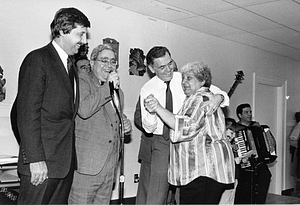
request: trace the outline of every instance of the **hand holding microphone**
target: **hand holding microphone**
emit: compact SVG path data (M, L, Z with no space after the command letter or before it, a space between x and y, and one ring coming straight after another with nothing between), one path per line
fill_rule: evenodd
M123 123L124 132L127 136L128 135L131 133L132 129L131 121L129 120L125 114L124 113L122 117Z
M120 85L120 81L119 74L117 72L113 71L108 75L108 79L107 79L111 88L115 89L119 89Z

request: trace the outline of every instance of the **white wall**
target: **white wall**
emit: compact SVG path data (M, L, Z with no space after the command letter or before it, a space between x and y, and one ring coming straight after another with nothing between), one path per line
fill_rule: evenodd
M287 124L292 127L295 123L293 114L300 109L298 105L300 98L298 94L300 90L299 71L300 63L286 58L234 43L178 26L128 11L114 7L92 0L1 0L0 11L0 37L1 41L0 52L0 64L4 70L4 76L7 81L6 87L7 91L7 99L0 103L0 153L18 153L16 142L10 129L9 118L9 111L17 91L18 70L23 59L28 52L34 49L46 45L50 40L50 25L55 13L59 8L73 6L79 9L87 15L91 22L92 26L89 30L89 41L90 51L106 37L115 38L120 44L120 66L121 86L125 94L125 113L133 121L133 114L140 87L148 80L148 76L140 77L128 75L128 58L130 48L140 47L145 53L154 45L163 45L169 48L179 67L188 62L198 60L206 62L212 69L213 83L228 92L234 81L235 72L242 69L245 74L245 79L237 88L231 99L231 104L229 108L229 116L235 118L235 107L242 102L252 102L252 77L253 72L260 74L283 78L288 80L288 94L290 98L287 103ZM139 165L137 159L140 137L139 132L135 129L130 143L125 145L125 197L135 196L137 185L133 183L133 175L139 172ZM288 182L283 189L293 188L292 177L286 176ZM118 198L117 189L114 193L113 198Z

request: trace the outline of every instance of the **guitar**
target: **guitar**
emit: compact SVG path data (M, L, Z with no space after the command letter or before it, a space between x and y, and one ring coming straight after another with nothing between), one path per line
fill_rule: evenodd
M237 71L237 74L235 75L236 77L235 76L235 81L230 89L228 93L229 98L231 97L238 85L238 84L242 83L242 80L244 80L244 75L243 71Z

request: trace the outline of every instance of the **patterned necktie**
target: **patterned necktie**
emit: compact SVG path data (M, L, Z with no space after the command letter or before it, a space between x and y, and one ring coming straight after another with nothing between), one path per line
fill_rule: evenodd
M74 82L75 72L71 57L69 56L67 60L67 65L68 73L71 85L72 86L73 96L74 98Z
M165 82L167 86L166 93L166 103L165 108L171 112L173 112L173 106L172 93L169 86L170 82L171 81L167 81ZM170 129L164 122L163 131L163 138L164 136L165 140L168 140L169 139L169 135Z

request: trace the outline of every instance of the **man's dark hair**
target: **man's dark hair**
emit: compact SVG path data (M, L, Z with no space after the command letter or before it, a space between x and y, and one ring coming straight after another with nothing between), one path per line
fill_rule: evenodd
M147 54L146 57L146 61L147 65L152 65L154 60L154 59L162 57L166 55L167 52L171 57L171 54L167 48L162 46L156 46L152 48L151 48Z
M243 109L249 107L251 108L250 104L246 103L242 103L244 104L240 104L236 109L236 114L239 119L240 119L239 114L242 114Z
M76 65L78 61L83 60L89 60L87 56L88 55L81 55L75 58L75 65Z
M60 35L59 31L62 30L64 34L67 34L78 25L80 25L84 27L90 27L90 22L88 19L82 12L75 8L63 8L56 12L55 16L51 24L50 24L52 39L56 38L56 37L60 36Z
M225 120L226 129L230 129L234 131L236 131L236 121L232 118L226 117Z

